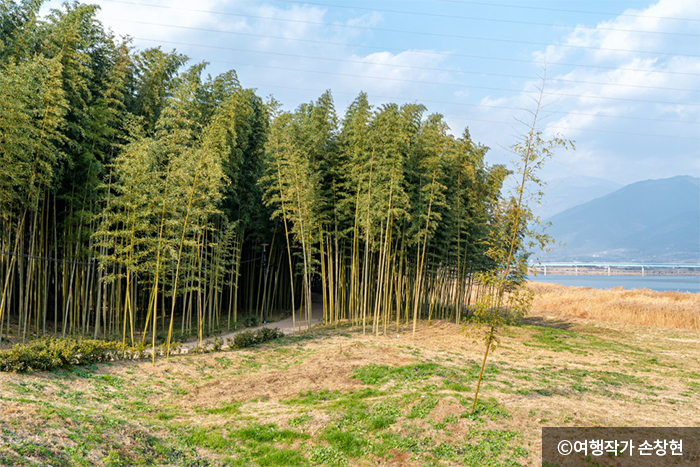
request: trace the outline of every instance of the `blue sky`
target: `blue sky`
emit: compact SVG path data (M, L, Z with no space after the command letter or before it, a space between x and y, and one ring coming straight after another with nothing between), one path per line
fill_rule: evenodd
M130 35L136 48L159 46L167 50L175 48L195 61L207 60L211 75L235 68L243 86L256 88L261 96L272 94L289 109L316 98L326 89L331 89L340 114L360 91L366 91L375 106L385 102L419 102L444 115L456 135L468 127L474 140L491 147L488 159L492 164L510 161L508 149L526 129L519 121L526 119L546 60L547 64L542 129L548 137L557 133L576 142L576 152L561 152L544 168L544 180L576 176L600 177L624 184L640 180L685 174L700 176L700 3L696 0L625 1L541 1L475 0L385 1L321 0L308 2L280 0L270 1L97 0L100 20L118 36ZM48 2L45 8L58 6L59 2Z

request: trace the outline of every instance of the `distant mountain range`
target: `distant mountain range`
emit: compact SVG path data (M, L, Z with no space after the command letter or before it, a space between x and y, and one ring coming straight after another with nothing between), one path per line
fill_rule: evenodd
M541 219L547 219L572 207L583 204L594 199L607 195L622 187L622 185L612 181L595 177L581 176L554 179L548 182L542 201L541 205L533 208L534 213L540 216Z
M558 242L565 243L564 247L556 247L548 254L540 255L540 259L544 261L638 262L657 263L700 263L700 178L688 176L678 176L672 178L637 182L623 187L603 196L564 210L547 219L552 224L547 232ZM578 193L580 186L573 186L572 193ZM602 188L596 185L596 190Z

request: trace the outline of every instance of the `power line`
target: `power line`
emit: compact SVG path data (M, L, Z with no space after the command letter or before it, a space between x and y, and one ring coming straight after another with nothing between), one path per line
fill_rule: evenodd
M281 53L240 49L170 41L161 41L150 39L143 38L139 40L180 44L189 46L232 50L251 53L265 53L277 55L323 60L340 61L370 65L376 65L387 66L387 64L351 60L288 54ZM685 123L694 124L698 122L678 120L654 119L640 117L630 117L599 114L589 114L581 112L552 112L598 117L655 121L670 123ZM337 75L373 79L388 79L383 77L356 75L308 70L252 64L239 64L234 65L243 66L260 67L295 71ZM588 96L558 93L560 95L575 97L583 97L603 99L625 100L636 102L646 102L673 105L699 105L695 104L678 103L635 99L614 98L599 96ZM593 84L650 88L654 90L654 86L641 86L610 83L590 82L561 79L552 79L553 81L572 82L578 82L586 84ZM412 82L420 84L428 84L463 87L480 87L449 83L429 82L388 78L394 81ZM456 103L440 101L431 101L436 103L494 108L504 108L510 110L518 110L515 108L510 108L503 106L491 106L484 104ZM423 67L415 67L403 65L395 65L398 67L462 73L462 70L457 70ZM489 74L498 76L529 79L531 77L512 75L471 72L463 72L471 74ZM520 90L485 87L480 88L500 90L511 92L523 92ZM665 88L671 90L698 92L697 90L677 88ZM151 23L149 24L167 27L180 27L175 25L157 24ZM233 32L212 30L212 32L229 33ZM677 137L668 135L650 135L664 137ZM274 38L274 36L256 35L261 37ZM567 128L577 130L590 131L586 129ZM397 99L397 97L381 96L392 99ZM182 27L186 29L203 29L201 28L194 28ZM623 133L626 134L643 135L638 133ZM488 123L506 123L490 121ZM652 73L658 70L647 70ZM346 46L347 44L336 44Z
M362 78L385 81L389 81L444 86L473 89L482 89L521 93L526 91L515 89L454 83L435 82L384 77L385 76L374 76L318 70L301 69L271 65L255 64L238 63L222 61L217 62L238 66L242 66L311 73L357 78ZM700 103L659 101L655 100L627 98L576 94L558 92L554 92L550 95L560 96L621 101L683 106L700 107Z
M692 136L687 136L669 135L650 133L636 133L627 131L605 130L598 130L591 128L581 128L558 126L550 126L549 128L565 130L580 131L591 131L599 133L605 133L618 134L630 136L639 136L657 138L685 139L700 140L700 138ZM463 117L452 117L456 120L468 122L494 123L500 125L512 125L516 122L506 122L499 120L489 120L481 118ZM297 87L271 84L266 86L273 88L286 89L297 91L307 91L317 93L322 93L326 91L322 89L299 88ZM384 96L377 94L367 93L367 96L382 99L387 99L408 101L415 102L416 99L394 96ZM482 106L477 104L463 104L450 102L421 99L421 102L423 102L458 105L467 105ZM565 113L573 115L587 115L573 112L554 111L548 113ZM343 94L351 96L356 95L355 93L347 92L333 91L333 94ZM483 106L486 107L493 107L516 110L525 110L515 107Z
M613 130L591 129L593 128L585 129L577 128L554 125L549 127L550 128L563 130L582 131L587 131L603 133L612 134L620 134L634 136L649 136L662 138L679 139L686 139L700 141L700 137L658 134L647 134L632 132L628 132Z
M537 22L490 18L470 16L400 10L372 8L350 5L342 5L300 0L273 0L277 2L329 7L339 9L346 9L388 13L394 13L427 17L458 19L515 24L575 29L598 30L617 32L625 32L650 34L683 36L700 38L700 35L696 34L683 33L660 31L649 31L634 29L626 29L577 25L556 24Z
M609 118L614 119L635 120L668 123L694 124L696 125L700 124L698 121L663 119L644 117L623 116L569 111L549 111L548 114L560 114ZM511 110L522 111L523 109L518 107L468 103L447 101L430 99L420 99L421 102L466 107L479 107L506 110ZM400 96L392 96L373 93L367 93L368 96L373 98L404 101L414 101L417 99ZM318 93L322 93L326 90L266 84L265 86L277 88ZM355 95L358 93L336 91L332 91L333 94ZM260 87L253 84L249 85L254 88Z
M280 52L266 51L191 43L138 37L134 37L134 39L159 43L164 43L187 46L225 50L250 53L319 60L380 66L443 72L458 73L476 75L484 75L511 78L519 78L529 80L535 79L535 77L529 76L487 72L471 71L467 71L456 69L429 67L371 62L358 60L313 56L298 54L293 54ZM568 83L591 84L598 85L649 89L675 91L693 92L700 93L700 89L694 89L637 85L618 83L574 80L558 78L552 78L547 81L552 81Z
M699 124L699 122L680 120L667 120L655 118L639 117L626 117L615 115L595 114L580 112L569 112L562 110L555 110L547 112L549 114L561 114L594 117L602 117L620 119L645 120L646 121L672 123L684 123ZM462 102L452 102L430 99L420 99L421 102L469 107L482 107L506 110L515 110L524 111L523 108L498 105L480 104L473 104ZM266 84L265 86L274 88L285 89L296 91L306 91L320 94L326 91L325 89L318 89L302 88L291 86L287 86L276 84ZM414 102L418 100L413 98L398 96L388 96L380 94L371 93L367 93L367 97L372 97L376 99L387 99L397 101L409 101ZM637 136L656 136L666 138L700 139L693 137L669 135L658 135L646 133L640 133L618 132L624 134L631 134ZM470 118L459 118L465 121L475 121L489 123L495 123L507 125L512 123L495 120L489 120ZM357 93L339 91L332 91L333 94L342 94L354 97ZM566 129L581 131L594 131L584 128L568 128ZM254 88L260 87L253 84L249 85ZM619 133L615 131L609 130L605 132Z
M579 10L573 10L553 8L529 6L510 4L502 4L487 2L482 2L466 0L438 0L443 2L465 4L480 5L494 7L512 8L545 11L552 11L568 13L588 14L597 15L603 15L619 17L646 18L667 20L688 21L700 21L700 19L692 18L686 18L646 15L640 15L621 13L612 13L591 11Z
M132 20L109 18L113 21L188 30L203 32L207 32L254 37L318 44L371 49L375 50L405 52L405 48L366 45L307 39L285 37L234 31L226 31L207 28L175 25ZM700 76L700 73L685 72L665 70L658 70L596 65L579 64L560 62L543 62L532 60L509 58L503 58L488 56L447 52L441 52L426 50L412 50L413 53L464 58L480 59L531 64L552 65L598 69L604 69L620 71L625 71L693 76Z
M323 22L296 19L282 18L277 18L268 16L238 13L223 12L179 7L130 2L123 0L100 0L104 2L125 4L165 9L170 9L228 16L286 22L306 24L364 30L406 34L411 34L458 39L479 40L484 41L534 45L543 46L551 46L552 44L540 42L495 38L491 38L476 36L468 36L420 31L412 31L365 26L342 24L327 24ZM558 44L557 47L561 47L579 49L589 49L601 51L632 53L641 53L657 55L663 55L696 58L700 57L700 55L669 53L662 53L651 51L597 47L593 46L574 45L566 44Z
M549 126L545 125L545 128L560 130L564 130L579 131L612 134L619 134L629 136L656 137L654 138L684 139L700 141L700 137L659 134L642 133L613 130L608 130L589 128L580 128L555 125L551 125ZM455 120L471 121L471 119L456 117ZM493 123L510 124L506 122L494 122Z

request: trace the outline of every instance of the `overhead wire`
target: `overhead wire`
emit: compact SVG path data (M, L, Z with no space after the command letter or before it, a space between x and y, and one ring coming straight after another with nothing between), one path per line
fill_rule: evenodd
M219 46L158 39L153 39L135 36L134 39L160 43L166 43L194 47L208 48L258 54L310 59L328 61L400 68L465 74L493 76L508 78L517 78L531 80L536 78L532 76L516 75L510 74L479 71L472 71L449 68L426 67L420 66L384 63L360 60L346 59L331 57L322 57L291 53L260 50L254 50L242 48ZM558 78L550 78L549 81L556 82L572 83L647 89L692 92L700 93L700 89L651 86L622 83L615 83L595 81L587 81Z
M514 89L490 86L484 86L471 84L451 83L407 79L378 76L365 75L332 71L304 69L273 65L235 62L228 62L219 60L220 63L227 63L237 66L255 67L278 70L293 71L356 78L361 78L385 81L390 81L406 83L434 85L472 89L478 89L493 90L519 93L528 92L521 89ZM629 102L634 102L693 107L700 107L700 102L682 102L660 101L656 100L605 96L576 94L559 92L553 92L552 95L568 97L574 97L590 99L609 100Z
M611 115L600 113L588 113L582 112L549 110L547 114L563 114L570 115L599 117L615 119L623 119L667 123L678 123L700 125L699 121L686 120L664 119L645 117ZM480 104L430 99L420 99L421 102L462 107L479 107L503 110L524 110L520 107L488 104ZM417 101L414 97L399 96L379 94L372 92L367 92L367 96L381 99L407 101ZM322 89L306 88L272 84L265 84L265 86L291 90L314 92L319 94L326 91ZM331 94L357 95L357 92L346 92L333 90ZM247 84L252 88L256 88L262 85L249 83ZM221 63L230 63L228 62L218 62Z
M549 128L558 129L562 129L585 132L589 131L647 137L673 138L696 140L700 141L700 137L680 135L657 134L651 133L628 132L613 130L600 130L587 128L565 127L557 125L550 125ZM426 99L420 99L420 103L438 103L459 106L472 106L497 108L507 110L514 110L525 111L525 109L514 107L473 104L450 102ZM493 120L480 118L464 117L450 117L456 120L471 122L491 123L505 125L511 125L518 122L506 122L499 120ZM266 87L299 91L313 92L317 95L326 91L319 89L303 88L284 85L272 84L265 84ZM413 102L419 101L414 98L395 96L389 96L373 93L366 93L368 97L373 97L379 99L383 99ZM606 116L600 115L561 111L548 111L547 114L555 114L562 113L570 115L575 115ZM335 95L358 95L356 93L337 91L331 91ZM639 118L645 120L668 122L674 121L653 119ZM251 88L259 87L249 83ZM698 122L686 122L696 124ZM613 118L618 118L611 116L607 116Z
M688 21L693 21L700 22L700 19L692 18L685 18L651 15L641 15L625 13L613 13L596 11L578 10L544 7L540 7L518 4L502 4L490 2L482 2L470 0L437 0L448 3L469 4L486 6L533 10L542 11L551 11L568 13L585 14L629 17L634 18L646 18L667 20Z
M284 18L278 18L271 16L258 15L243 13L236 13L171 6L159 5L148 3L138 3L125 0L99 0L108 3L116 3L165 9L169 9L237 17L306 24L354 29L406 34L412 34L455 39L463 39L520 44L526 44L542 46L551 46L551 43L499 38L461 35L421 31L413 31L338 23L330 24L318 21ZM695 54L665 53L660 53L656 51L651 51L631 49L624 49L568 44L556 44L557 47L580 49L589 49L601 51L632 53L640 53L695 58L700 56Z
M294 38L236 31L229 31L207 28L167 24L125 19L110 18L110 21L122 22L152 26L165 27L202 32L211 32L232 35L273 39L288 41L319 44L387 51L395 51L406 52L405 48L347 43L309 39ZM578 64L552 61L544 61L497 57L480 55L424 50L411 50L412 53L432 55L479 59L544 65L573 67L637 72L694 76L700 76L700 73L685 72L670 70L659 70L599 65Z
M569 67L588 68L605 70L626 71L645 73L651 73L692 76L700 76L700 73L670 70L658 70L600 65L591 65L580 63L571 63L551 61L544 61L497 57L489 55L479 55L448 52L440 52L432 50L411 50L411 52L417 54L489 60L522 63ZM213 29L151 22L147 21L139 21L126 19L110 18L110 21L180 29L203 32L211 32L223 34L281 40L311 44L318 44L386 51L405 52L405 48L385 46L357 44L309 39L294 38L236 31L223 31L219 29Z
M138 40L167 43L195 47L210 48L257 54L267 54L308 59L426 70L453 73L459 73L527 79L534 79L530 77L500 73L478 72L450 69L404 65L392 65L383 63L295 54L170 41L136 37ZM412 80L314 70L310 70L270 65L236 63L235 66L255 67L369 79L386 80L421 84L496 90L511 92L527 92L520 89L513 89L440 82ZM230 34L237 34L287 40L293 40L351 47L362 47L386 50L386 47L359 45L293 38L277 37L268 35L164 24L132 20L116 20L127 22L157 26ZM104 2L129 4L159 8L164 8L223 15L329 26L321 22L224 12L220 12L132 2L123 0L100 0ZM614 100L685 106L700 106L700 103L658 101L652 100L564 93L552 93L559 96ZM408 31L340 24L330 25L358 29L366 29L409 34L418 34L479 40L492 40L498 42L522 42L517 41L469 36L460 36L414 31ZM657 119L562 111L553 113L562 113L574 115L656 121L670 123L687 123L694 124L698 122L683 120ZM668 135L574 128L557 126L561 129L671 138L700 139L692 136ZM559 78L554 78L549 81L654 89L660 87L619 83L590 82ZM700 55L665 53L647 51L561 45L565 47L587 48L622 52L649 53L672 56L693 57L700 57ZM531 63L531 60L507 59L488 56L476 56L428 51L415 51L421 53L434 53L439 55L462 56L477 58ZM514 107L429 100L423 101L454 105L518 110ZM627 69L631 71L691 75L699 75L695 73L662 70ZM300 3L349 8L355 7L324 4L319 2L305 2L294 0L275 0L288 3ZM356 9L412 14L418 13L399 10L386 10L357 7ZM670 91L700 92L700 90L683 88L661 88ZM488 123L509 124L501 121L469 119ZM620 67L589 66L595 68L620 70ZM552 65L573 66L580 67L580 64L548 63ZM408 100L397 97L379 96L374 97ZM323 92L308 89L294 88L300 90ZM549 44L527 42L538 45L551 45ZM267 85L273 87L291 88L283 86ZM626 32L652 32L627 30ZM542 23L532 23L539 25L547 25ZM352 94L346 93L336 92L336 94ZM230 63L216 60L220 63Z
M700 34L696 34L661 31L649 31L634 29L613 28L601 26L593 26L558 24L497 18L489 18L478 16L468 16L456 14L443 14L431 12L422 12L402 10L363 7L356 5L351 5L333 4L313 1L295 0L273 0L275 2L328 7L340 9L348 9L366 11L412 15L424 17L428 17L456 19L528 25L553 27L558 28L593 30L600 30L614 32L623 32L694 37L700 38Z

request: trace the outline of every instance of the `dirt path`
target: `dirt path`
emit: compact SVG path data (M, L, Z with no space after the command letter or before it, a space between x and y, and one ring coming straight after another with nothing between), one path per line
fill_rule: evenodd
M285 334L292 334L309 329L321 322L323 315L323 308L321 302L314 301L312 304L312 315L309 327L303 317L300 324L299 319L300 317L298 311L296 317L296 324L291 317L278 321L263 324L256 327L246 328L212 337L206 339L202 342L211 344L215 338L219 338L225 340L241 332L248 331L254 331L263 328L277 328ZM180 348L185 351L197 347L197 338L183 343Z

